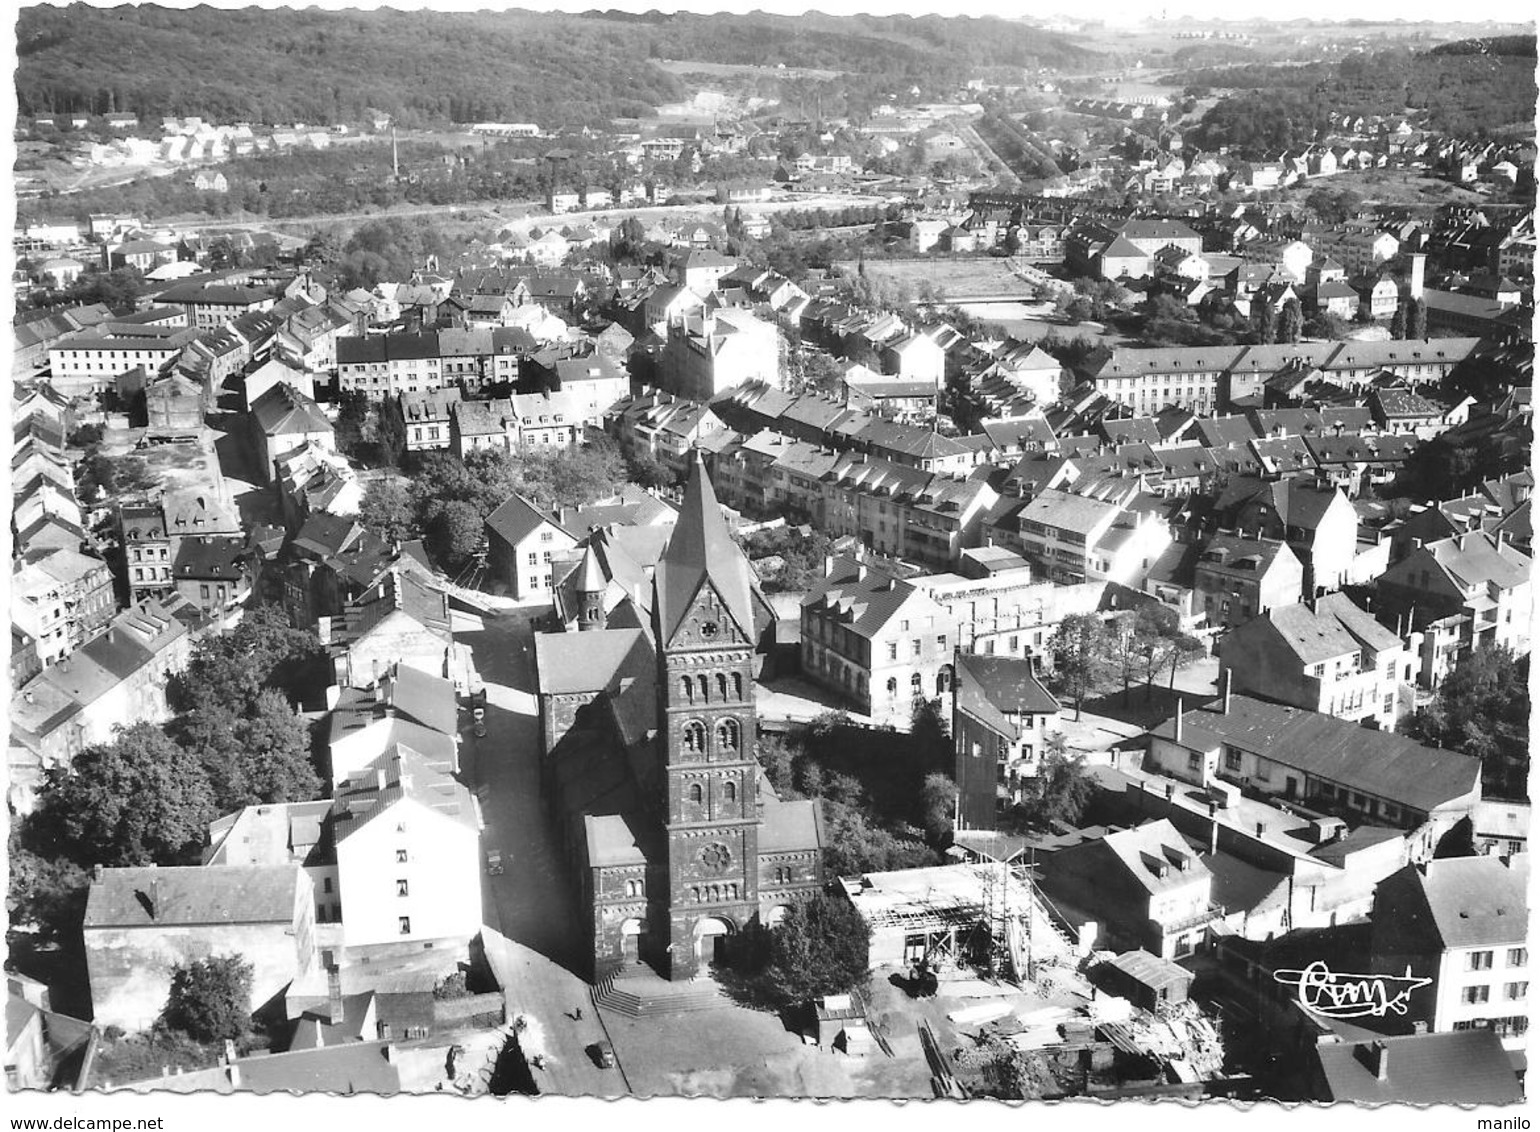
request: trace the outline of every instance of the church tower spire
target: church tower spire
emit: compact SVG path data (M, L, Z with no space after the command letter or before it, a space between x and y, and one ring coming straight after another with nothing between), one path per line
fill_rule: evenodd
M732 936L750 924L759 913L757 765L751 750L755 733L753 673L755 630L748 561L730 535L699 455L695 456L679 519L655 574L654 626L659 656L661 798L668 857L667 921L664 972L669 978L686 978L724 957Z

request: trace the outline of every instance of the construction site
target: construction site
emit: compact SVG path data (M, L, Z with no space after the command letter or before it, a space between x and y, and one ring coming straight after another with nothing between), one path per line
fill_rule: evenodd
M862 1008L875 1048L888 1056L918 1040L936 1096L1050 1099L1072 1096L1173 1096L1195 1099L1225 1088L1224 1051L1216 1021L1186 996L1193 976L1178 964L1141 951L1118 954L1095 950L1096 924L1070 925L1039 889L1026 862L1013 859L868 874L839 882L846 896L871 929L870 959L873 975Z

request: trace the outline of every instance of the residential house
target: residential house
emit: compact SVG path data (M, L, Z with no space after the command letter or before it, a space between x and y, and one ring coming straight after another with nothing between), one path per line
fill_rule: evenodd
M46 666L72 653L110 621L117 610L111 570L103 560L65 547L43 547L23 552L13 565L11 587L12 622L33 638L40 661Z
M99 1026L115 1025L133 1033L148 1029L163 1011L174 966L213 955L239 954L254 968L249 1007L254 1012L312 967L314 956L314 902L307 874L295 865L226 868L174 867L97 868L89 887L82 931L94 1022Z
M454 640L448 595L434 584L430 574L411 566L391 565L376 584L346 605L341 615L322 623L322 635L332 657L336 684L356 687L372 684L393 665L402 664L451 681L461 690L469 691L470 663L464 646Z
M576 537L549 515L516 493L487 517L485 524L487 535L487 565L492 576L507 586L516 600L550 599L552 584L552 558L569 552L577 543Z
M1277 606L1225 634L1219 645L1220 677L1240 692L1392 731L1403 711L1400 688L1414 679L1415 654L1404 641L1341 594L1328 594L1309 603Z
M1288 545L1281 540L1243 536L1236 533L1218 532L1204 543L1193 565L1193 602L1209 627L1230 631L1275 608L1299 602L1304 576L1303 566Z
M239 536L215 535L182 538L176 552L172 573L176 592L214 619L221 619L234 608L244 605L251 594L253 580L246 538Z
M1428 979L1428 984L1411 991L1406 1020L1425 1023L1434 1034L1471 1030L1491 1030L1508 1051L1523 1050L1528 1026L1528 855L1440 858L1404 868L1383 881L1375 893L1369 961L1374 972Z
M1322 489L1300 479L1287 479L1272 483L1232 480L1216 505L1221 521L1244 531L1254 531L1269 539L1286 539L1305 570L1304 596L1316 596L1342 588L1351 572L1356 548L1357 513L1344 493L1336 488Z
M779 388L781 381L779 333L773 324L764 322L746 310L723 309L707 314L689 314L668 326L668 337L658 364L658 387L679 396L703 401L712 399L727 390L753 382L762 382Z
M1060 704L1037 679L1032 661L1014 656L986 656L959 652L954 663L952 729L956 754L955 778L958 785L958 827L966 829L994 829L1002 792L1006 801L1021 801L1026 782L1039 776L1049 740L1059 716Z
M1425 688L1437 688L1459 659L1472 650L1489 644L1508 648L1521 655L1529 653L1532 599L1529 558L1509 545L1502 530L1492 535L1479 530L1416 546L1404 558L1392 564L1376 583L1376 614L1383 620L1408 619L1411 629L1425 633L1418 682Z
M461 391L457 386L442 389L400 394L399 399L400 410L406 426L406 450L410 452L437 450L447 450L451 445L451 419L455 406L461 402Z
M1083 915L1099 925L1099 943L1116 948L1122 944L1142 948L1163 959L1179 959L1191 955L1203 940L1210 925L1222 919L1222 911L1212 903L1213 875L1169 820L1162 819L1063 849L1044 863L1043 888L1074 924Z
M263 480L269 482L276 476L276 460L280 457L310 442L335 452L334 427L316 402L292 386L279 384L266 391L251 405L250 414L254 427L254 442L261 460Z
M802 670L805 676L846 698L857 710L867 715L906 713L916 699L939 697L950 686L958 625L953 615L918 587L857 559L839 558L810 589L801 607Z
M482 930L480 820L475 798L452 774L452 767L400 743L337 786L331 821L345 946L351 949L410 943L420 947L447 943L461 948Z

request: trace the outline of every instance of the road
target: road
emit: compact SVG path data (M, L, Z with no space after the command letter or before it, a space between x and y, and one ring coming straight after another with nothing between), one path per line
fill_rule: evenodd
M589 1048L608 1036L581 971L585 947L570 875L562 858L558 826L542 804L539 780L539 738L530 621L545 612L545 607L503 608L483 616L454 612L455 637L469 648L487 693L484 736L478 738L468 729L462 740L463 769L482 801L483 849L502 853L503 871L496 876L483 872L483 939L489 961L503 990L509 1018L523 1017L526 1027L518 1040L527 1059L538 1055L542 1066L530 1070L541 1093L614 1097L630 1091L622 1068L603 1069L590 1057Z

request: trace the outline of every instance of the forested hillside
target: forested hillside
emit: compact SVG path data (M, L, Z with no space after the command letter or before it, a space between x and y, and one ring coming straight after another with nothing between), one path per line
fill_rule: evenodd
M1080 63L1088 54L1059 36L997 19L652 15L636 17L512 12L347 11L132 7L94 8L25 7L19 17L17 89L20 113L130 111L145 117L195 114L220 121L329 123L361 120L369 110L385 111L409 126L485 120L534 121L546 126L573 125L639 115L687 94L679 80L647 61L657 59L818 67L878 80L890 90L916 84L930 92L961 81L982 66L1047 67Z
M1257 156L1310 143L1325 126L1330 115L1392 115L1420 111L1419 123L1438 133L1477 137L1504 126L1532 122L1536 103L1535 38L1517 36L1444 45L1426 53L1400 49L1350 56L1339 62L1247 66L1190 71L1169 78L1193 86L1230 88L1236 91L1211 109L1194 135L1194 142L1205 147L1232 146Z

